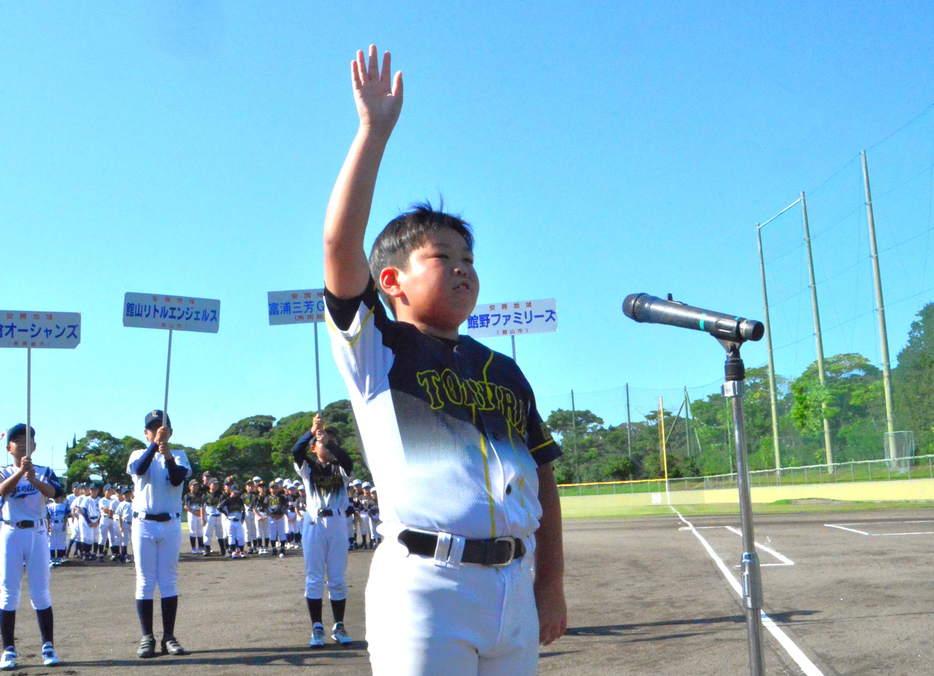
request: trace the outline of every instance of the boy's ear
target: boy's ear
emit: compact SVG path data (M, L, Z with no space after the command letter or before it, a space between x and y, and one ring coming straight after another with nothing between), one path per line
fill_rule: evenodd
M382 290L390 297L394 299L403 297L404 293L399 282L399 269L392 267L386 267L380 272L379 279L379 283Z

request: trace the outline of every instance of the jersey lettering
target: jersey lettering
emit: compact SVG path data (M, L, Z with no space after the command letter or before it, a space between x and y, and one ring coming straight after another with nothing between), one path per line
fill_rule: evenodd
M430 408L434 410L443 410L447 404L454 406L465 406L477 411L498 411L517 432L521 436L525 435L527 420L526 413L519 397L509 388L489 382L478 381L468 378L462 378L449 368L439 373L436 369L417 372L416 380L428 396Z

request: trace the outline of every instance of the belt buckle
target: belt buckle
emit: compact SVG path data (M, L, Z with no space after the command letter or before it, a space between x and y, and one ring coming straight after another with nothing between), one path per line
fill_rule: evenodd
M510 546L509 557L504 563L496 563L490 564L496 568L501 568L507 566L513 562L515 558L516 544L516 539L508 536L495 538L493 543L508 542Z

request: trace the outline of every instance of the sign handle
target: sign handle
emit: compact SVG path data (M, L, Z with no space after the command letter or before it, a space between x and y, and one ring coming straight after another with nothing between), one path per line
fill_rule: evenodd
M317 409L319 416L321 413L321 396L320 377L318 335L318 322L314 322L315 366L316 379L317 397Z
M170 327L168 337L168 352L167 361L166 378L165 393L163 413L163 426L169 427L168 421L167 408L169 389L171 354L173 330Z
M516 348L515 335L511 335L512 356L514 363L516 360Z
M31 458L33 448L33 444L31 432L31 353L31 347L27 347L27 404L26 427L26 442L27 452L26 457Z

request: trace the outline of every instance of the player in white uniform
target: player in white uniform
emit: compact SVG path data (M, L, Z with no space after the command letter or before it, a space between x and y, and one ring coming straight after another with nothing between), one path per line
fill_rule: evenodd
M68 514L64 494L48 501L47 506L49 523L50 555L51 559L50 564L53 568L64 563L65 550L67 546L67 528Z
M135 496L132 503L135 522L132 535L136 573L136 590L137 608L143 634L137 654L142 658L155 657L155 639L153 633L153 598L156 585L160 590L163 631L162 652L174 655L186 653L174 635L178 601L177 570L181 541L181 500L184 482L191 470L186 454L180 450L171 450L169 443L172 432L170 420L163 417L162 411L154 410L145 417L145 437L149 444L148 449L136 451L130 456L127 470L135 484Z
M307 502L302 537L306 576L305 595L313 627L310 647L318 648L324 647L324 630L322 620L323 590L326 579L334 621L332 637L337 643L348 644L352 642L343 624L347 596L346 573L348 550L346 543L346 510L349 505L347 486L351 479L353 464L349 455L339 447L334 438L324 427L320 416L316 414L312 428L297 441L292 451L295 467L303 481Z
M119 528L114 518L114 509L119 504L119 500L116 496L113 485L107 483L103 488L103 495L99 501L99 507L101 511L98 560L103 561L109 546L111 554L110 561L116 561L119 553L118 532Z
M220 490L220 481L215 478L208 478L207 485L209 489L204 495L201 509L204 526L204 539L203 554L206 558L211 554L211 540L212 536L216 537L218 544L218 548L222 557L226 556L226 540L222 521L223 517L219 507L226 494Z
M183 508L187 515L189 530L189 537L192 555L203 554L204 550L204 524L201 517L201 510L203 502L203 496L199 482L193 478L188 485L190 491L183 496Z
M402 106L402 75L390 76L390 54L384 54L381 72L375 46L370 47L368 60L361 50L352 66L352 84L360 125L329 201L323 236L326 314L334 355L348 390L368 467L380 489L383 542L373 557L366 593L367 639L374 676L388 674L466 676L526 676L537 672L538 643L551 644L566 628L560 503L551 463L561 451L543 426L530 386L515 362L458 332L475 308L479 289L470 229L463 220L421 204L392 220L376 239L368 261L363 246L379 165ZM391 319L379 296L394 313Z
M132 540L132 526L133 514L132 509L133 487L125 487L121 493L121 501L115 511L115 520L118 524L120 535L120 554L118 560L122 563L127 563L130 557L128 550Z
M31 605L36 611L43 643L41 651L44 665L49 666L59 663L53 644L53 615L49 590L50 574L50 560L46 500L63 495L63 488L51 469L33 465L30 456L34 446L35 431L23 424L16 424L6 433L7 450L13 458L13 464L0 469L0 566L0 635L3 645L3 652L0 656L0 669L11 670L15 668L17 656L14 644L15 618L20 599L22 576L26 570Z

